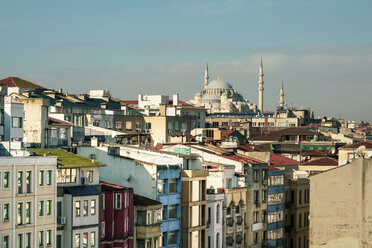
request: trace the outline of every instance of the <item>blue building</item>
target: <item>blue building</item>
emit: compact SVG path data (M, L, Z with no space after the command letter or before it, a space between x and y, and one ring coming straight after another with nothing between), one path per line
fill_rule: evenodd
M169 247L174 248L181 247L181 166L183 163L183 159L177 156L153 151L149 151L130 147L78 147L77 154L97 160L108 166L100 168L100 180L124 186L133 188L134 193L161 202L163 207L163 211L162 216L155 216L152 218L162 218L161 228L162 236L158 242L156 247Z
M268 168L268 201L267 212L268 216L267 221L267 247L271 248L278 247L284 247L284 213L285 209L284 190L284 182L285 170L282 170L269 165Z

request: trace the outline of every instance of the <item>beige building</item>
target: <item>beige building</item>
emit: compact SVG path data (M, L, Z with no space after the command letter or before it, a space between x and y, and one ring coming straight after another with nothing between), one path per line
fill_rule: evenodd
M285 205L285 247L292 248L309 248L309 217L310 186L309 184L308 173L304 171L297 171L289 168L286 172L285 193L286 204Z
M206 206L207 202L206 195L206 181L209 174L208 170L182 170L182 184L181 219L182 239L182 243L181 247L189 248L198 247L206 247Z
M339 148L339 151L338 164L341 165L345 164L352 161L354 158L359 157L369 158L372 157L372 142L370 141L364 141L358 143L344 146Z
M372 207L370 199L370 191L372 188L372 182L370 179L372 176L372 159L367 159L359 158L352 161L351 163L310 177L310 186L311 190L310 203L310 247L343 247L347 248L360 247L372 247Z
M50 104L49 99L39 98L28 98L15 93L11 96L13 97L12 102L24 104L24 111L23 130L24 134L23 137L23 141L27 144L32 147L37 147L42 148L46 147L47 143L48 123L48 108Z
M56 171L57 157L33 157L0 157L0 210L1 214L0 219L0 247L6 248L17 247L23 247L27 248L36 247L55 247L56 227L56 194L57 190L56 183Z

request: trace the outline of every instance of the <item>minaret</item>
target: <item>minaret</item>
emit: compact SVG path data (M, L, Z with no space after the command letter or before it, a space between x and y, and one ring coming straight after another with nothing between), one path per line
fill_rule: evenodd
M279 105L280 107L284 107L284 92L283 81L281 87L280 92L280 96Z
M204 80L205 78L204 84L204 88L206 88L208 84L208 78L209 80L208 71L208 63L206 63L205 68L205 75Z
M263 78L264 74L263 73L263 67L262 56L261 58L261 62L259 70L259 79L258 83L259 85L258 89L259 93L259 101L258 108L260 112L261 115L263 115L263 89L264 91L263 84L264 83Z

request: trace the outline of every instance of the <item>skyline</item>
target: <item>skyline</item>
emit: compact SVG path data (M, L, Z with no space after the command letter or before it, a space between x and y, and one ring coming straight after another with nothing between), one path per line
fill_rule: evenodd
M84 93L92 89L109 89L114 97L125 99L137 99L137 94L173 94L178 91L182 100L188 101L203 88L204 64L208 60L210 82L220 74L222 79L233 83L234 88L248 100L258 105L258 69L261 55L264 63L264 110L269 111L278 106L280 86L283 80L285 99L289 106L310 107L318 117L324 115L358 121L372 121L367 100L372 90L370 69L372 65L372 34L366 32L371 24L368 10L372 3L365 1L352 5L345 1L334 2L330 1L292 1L249 3L242 1L173 2L167 1L139 3L112 1L108 4L92 0L88 6L82 2L44 3L40 1L16 3L0 3L1 9L8 9L0 17L0 30L3 35L0 41L1 53L4 59L0 60L0 78L16 76L49 88L61 88L71 93Z

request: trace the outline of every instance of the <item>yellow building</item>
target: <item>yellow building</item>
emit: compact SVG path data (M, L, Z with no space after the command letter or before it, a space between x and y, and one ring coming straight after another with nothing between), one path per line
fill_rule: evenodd
M338 164L341 165L345 164L352 161L355 158L359 156L360 157L368 158L372 157L372 142L370 141L364 141L358 143L344 146L339 148L339 153Z
M55 203L57 189L56 184L56 171L57 157L41 157L33 156L31 157L0 157L0 240L2 248L21 247L29 248L34 247L55 247L56 225L56 201Z

